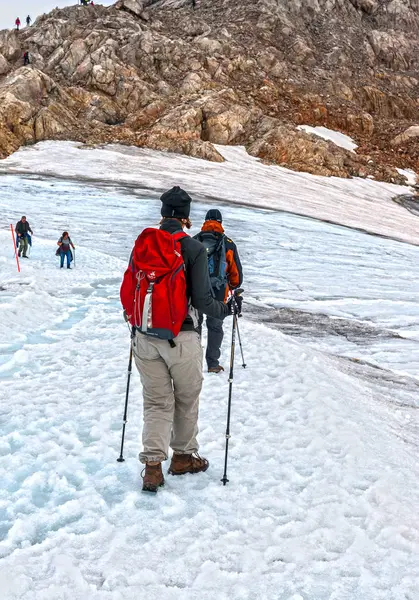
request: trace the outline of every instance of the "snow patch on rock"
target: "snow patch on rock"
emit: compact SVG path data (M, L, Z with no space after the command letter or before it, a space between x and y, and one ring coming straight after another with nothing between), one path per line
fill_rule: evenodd
M350 151L353 153L358 146L351 137L338 131L332 130L322 126L317 126L301 125L296 128L307 132L322 138L326 140L331 141L338 146Z

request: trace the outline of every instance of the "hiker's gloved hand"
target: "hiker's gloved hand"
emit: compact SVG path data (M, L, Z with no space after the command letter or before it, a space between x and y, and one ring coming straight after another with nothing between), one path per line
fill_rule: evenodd
M129 322L129 317L126 312L126 310L123 311L123 315L125 322L129 323L127 322Z
M240 295L236 295L231 296L227 303L227 306L229 310L229 315L231 315L236 314L240 316L242 311L242 307L243 299Z

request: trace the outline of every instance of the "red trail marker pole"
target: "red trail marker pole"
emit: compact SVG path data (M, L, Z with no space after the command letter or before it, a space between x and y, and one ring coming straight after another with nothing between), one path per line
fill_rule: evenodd
M11 223L10 226L13 242L15 254L17 265L18 272L20 273L20 266L18 256L16 243L14 229L13 231L13 226Z

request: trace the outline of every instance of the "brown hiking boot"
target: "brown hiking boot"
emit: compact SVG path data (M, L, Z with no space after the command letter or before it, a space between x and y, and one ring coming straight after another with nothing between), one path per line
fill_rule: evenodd
M164 477L162 471L161 463L154 465L146 464L144 471L142 473L143 480L143 484L142 491L154 492L155 493L157 492L158 488L164 485Z
M181 475L189 473L193 474L194 473L203 472L207 470L209 466L209 462L206 458L201 458L197 453L191 454L178 454L174 453L172 457L171 463L169 468L168 473L174 475Z
M219 365L215 367L208 368L208 372L211 373L217 373L217 374L224 371L224 368L220 365Z

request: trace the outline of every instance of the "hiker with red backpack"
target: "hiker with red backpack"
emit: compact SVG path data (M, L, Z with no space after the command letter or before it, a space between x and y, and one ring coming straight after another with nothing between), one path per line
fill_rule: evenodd
M194 237L204 245L207 251L209 275L214 297L221 301L227 301L230 291L241 287L243 278L242 268L237 248L233 241L225 235L222 223L222 213L217 209L212 209L207 212L201 231ZM222 342L224 337L222 320L207 315L206 322L208 333L206 360L209 373L219 373L225 370L219 363ZM200 315L200 322L203 322L203 315Z
M19 30L21 24L21 22L18 16L15 21L16 31L20 31Z
M168 472L173 476L206 471L209 465L208 460L199 456L197 443L199 398L202 386L202 350L199 332L198 313L204 313L220 320L235 311L232 303L225 304L213 298L209 279L207 258L204 246L185 233L182 229L192 227L189 219L191 198L181 187L175 187L161 195L162 204L160 229L146 228L137 239L122 284L120 294L125 316L132 328L134 358L142 380L144 403L143 449L139 457L145 468L143 476L143 491L155 492L165 483L161 463L168 458L169 446L174 450Z

